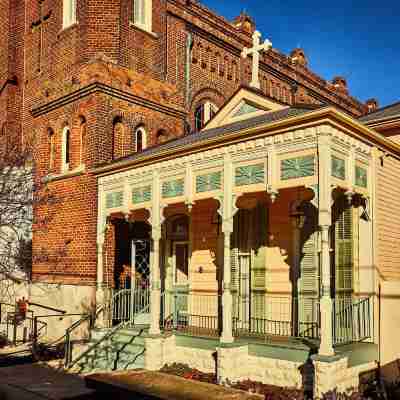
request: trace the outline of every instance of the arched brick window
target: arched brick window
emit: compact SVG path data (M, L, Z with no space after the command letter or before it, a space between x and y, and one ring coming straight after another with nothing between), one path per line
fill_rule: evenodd
M116 117L113 122L112 145L112 158L115 159L122 157L123 157L124 153L125 132L125 128L123 123L121 117Z
M62 162L61 166L62 172L66 172L70 169L71 153L71 132L70 128L67 126L63 128L62 137Z
M80 160L79 158L80 165L84 165L85 161L86 145L86 129L87 125L85 117L81 116L80 119Z
M205 101L205 102L201 104L196 108L195 113L195 130L196 132L201 130L210 119L214 117L218 110L218 107L214 104L209 101Z
M168 133L163 129L161 129L157 132L156 141L158 145L164 143L169 140Z
M49 172L51 172L54 170L55 164L55 149L56 151L55 144L55 140L56 138L53 129L49 128L47 132L48 138L48 142L49 146L48 150L49 154Z
M136 152L140 152L146 149L147 145L147 136L145 128L142 125L135 130L134 138L135 140L135 150Z

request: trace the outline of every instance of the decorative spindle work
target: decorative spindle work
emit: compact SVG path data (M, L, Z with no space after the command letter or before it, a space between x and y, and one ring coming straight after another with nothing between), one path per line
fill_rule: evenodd
M222 185L222 174L219 170L218 172L209 173L209 174L200 175L196 177L196 192L199 193L207 192L211 191L220 190Z
M305 156L288 159L281 161L281 179L284 180L300 178L307 177L315 175L315 155L308 155L310 156Z
M107 193L106 198L106 208L108 209L121 207L123 204L123 192L121 191L119 192L117 192Z
M184 192L184 179L180 179L176 180L163 182L162 187L162 197L165 198L172 198L176 197L183 196Z
M332 176L342 180L345 180L345 161L335 156L332 156L332 160L331 169Z
M366 169L359 166L356 166L355 169L355 185L360 187L367 188L367 171Z
M132 203L135 204L145 203L146 202L151 201L151 187L150 185L142 187L133 189L132 192Z
M252 185L253 184L264 183L265 175L264 164L259 164L255 165L241 166L235 169L235 185L238 186Z

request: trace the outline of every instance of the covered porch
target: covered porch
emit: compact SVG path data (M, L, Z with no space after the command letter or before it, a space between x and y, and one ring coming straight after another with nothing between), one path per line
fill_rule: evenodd
M327 125L317 127L216 148L100 178L98 242L98 296L105 298L108 288L113 288L113 294L108 300L110 308L109 324L148 322L150 335L175 334L217 338L222 345L247 340L265 341L274 338L308 339L315 344L321 356L332 356L337 345L374 340L373 299L374 278L372 269L366 269L361 275L359 266L372 265L371 180L371 149L362 143L350 144L345 134Z

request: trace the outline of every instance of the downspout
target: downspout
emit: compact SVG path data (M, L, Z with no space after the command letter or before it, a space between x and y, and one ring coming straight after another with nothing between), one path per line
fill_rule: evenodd
M185 97L186 110L189 111L189 106L191 95L190 79L191 75L191 51L193 43L193 37L191 32L187 32L186 53L185 71L186 93L186 99Z

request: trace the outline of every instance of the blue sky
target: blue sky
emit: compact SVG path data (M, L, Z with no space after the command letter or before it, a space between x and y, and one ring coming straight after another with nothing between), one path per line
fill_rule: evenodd
M265 37L271 40L274 47L287 54L297 46L304 48L311 69L323 78L329 80L338 75L344 76L347 80L351 94L362 101L375 96L382 107L400 100L400 1L388 0L384 2L365 0L308 1L304 2L289 0L202 0L202 3L230 20L244 10L256 20L257 28Z

